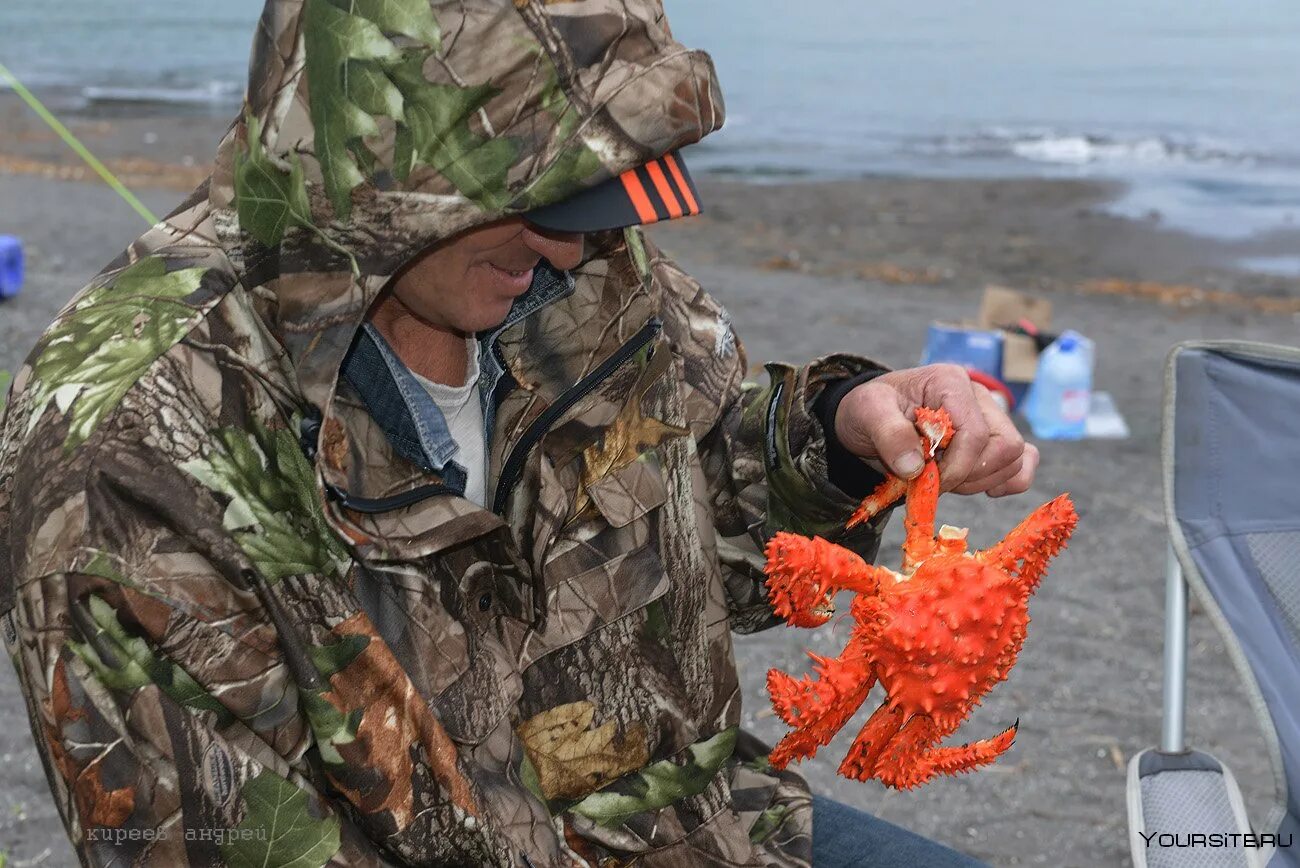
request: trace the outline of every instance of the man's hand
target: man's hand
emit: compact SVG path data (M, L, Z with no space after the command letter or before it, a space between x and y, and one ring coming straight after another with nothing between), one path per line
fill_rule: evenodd
M922 443L912 421L917 406L947 409L956 431L939 464L942 489L962 494L986 493L993 498L1022 493L1030 487L1040 459L1037 447L1025 443L1007 414L1001 410L986 388L971 381L963 367L943 364L889 372L854 388L840 402L835 421L836 435L847 450L865 459L878 459L895 474L908 480L918 474L923 466Z

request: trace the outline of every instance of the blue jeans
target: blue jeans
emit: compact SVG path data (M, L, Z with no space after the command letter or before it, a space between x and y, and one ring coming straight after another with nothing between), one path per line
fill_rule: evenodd
M821 796L813 795L813 868L932 868L980 868L985 864L949 848L854 808Z

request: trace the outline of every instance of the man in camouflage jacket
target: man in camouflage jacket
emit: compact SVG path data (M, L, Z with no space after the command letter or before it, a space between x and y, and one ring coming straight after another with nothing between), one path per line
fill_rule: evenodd
M810 861L811 796L799 776L765 769L762 746L738 729L740 698L729 633L770 627L759 552L775 529L822 534L874 557L879 525L843 532L866 471L828 475L828 453L845 448L817 415L828 399L884 370L846 354L801 367L771 364L767 388L741 384L747 364L721 308L635 228L590 234L583 262L566 273L547 269L503 326L481 337L489 427L487 508L457 496L437 470L410 461L339 371L368 311L395 274L421 252L466 230L551 204L703 137L723 124L722 101L710 58L674 42L658 0L269 0L258 31L244 111L220 145L212 178L107 268L63 310L14 379L0 438L0 630L20 676L38 746L72 840L85 864L192 865L801 865ZM1023 490L1035 459L1020 446L1011 472L969 483L970 490ZM941 403L955 387L949 373L930 382ZM894 437L909 436L899 405Z

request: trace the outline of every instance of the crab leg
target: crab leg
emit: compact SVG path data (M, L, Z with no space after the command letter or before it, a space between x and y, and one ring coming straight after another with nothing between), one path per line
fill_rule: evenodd
M940 737L937 726L931 719L923 715L914 715L902 726L897 735L888 745L888 754L880 755L874 766L874 776L884 784L893 788L908 789L926 782L935 773L921 760L928 748Z
M906 493L907 485L906 481L898 477L890 475L872 493L865 498L848 520L846 527L851 528L861 523L868 521L876 516L895 502Z
M1018 722L995 736L960 746L936 748L923 754L921 760L922 764L931 767L934 772L951 775L969 771L992 762L1012 745L1018 729Z
M848 529L873 518L905 494L908 500L906 525L907 539L903 547L904 559L903 570L907 573L912 572L918 564L934 551L934 519L939 490L939 475L935 456L938 450L947 446L954 434L950 418L945 411L922 407L917 409L916 424L925 441L927 460L920 474L909 482L893 475L888 476L860 505L847 522Z
M1064 548L1077 523L1078 517L1069 496L1063 494L1038 508L1027 517L999 543L979 555L979 559L1019 578L1031 593L1036 589L1049 561Z
M785 672L773 668L768 674L768 689L774 708L783 721L795 728L780 741L770 756L770 761L778 768L784 768L790 761L811 757L817 749L827 744L858 710L870 692L876 680L852 638L839 658L826 658L808 652L815 664L816 678L806 676L797 680Z
M827 658L810 651L806 652L814 664L814 674L796 678L778 669L768 670L767 687L775 710L784 722L793 727L805 726L809 720L825 714L831 707L842 704L846 697L856 695L863 680L874 682L869 665L860 655L854 653L855 641L851 640L839 658Z
M818 627L830 618L830 598L839 591L846 590L859 594L874 594L884 580L894 581L894 576L889 570L869 564L853 552L818 537L809 538L785 532L777 532L766 545L766 570L770 604L775 613L793 626Z
M936 774L956 774L969 771L992 762L1012 745L1018 728L1018 722L992 738L957 747L926 748L940 735L937 725L927 717L917 715L906 723L895 742L895 749L879 763L876 777L887 786L906 790L925 783Z
M911 574L919 564L933 554L935 549L934 529L936 508L940 484L938 467L936 461L930 460L924 466L920 474L908 484L908 496L905 523L905 541L902 547L903 556L902 569L905 574Z
M903 723L903 709L887 702L876 709L856 737L839 768L839 773L845 777L865 781L873 776L877 762L886 747L899 731Z

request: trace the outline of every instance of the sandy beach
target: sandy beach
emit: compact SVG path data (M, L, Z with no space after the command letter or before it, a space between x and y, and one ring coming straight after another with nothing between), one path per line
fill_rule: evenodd
M960 731L957 741L986 737L1019 717L1021 731L1013 750L991 769L899 793L834 777L849 740L844 735L803 768L815 788L997 865L1112 866L1129 864L1123 772L1129 756L1158 740L1164 546L1158 451L1163 360L1171 345L1184 339L1231 338L1295 344L1300 333L1300 277L1260 275L1236 267L1242 257L1282 255L1300 249L1300 231L1237 242L1205 240L1165 229L1158 213L1136 222L1107 214L1116 186L1084 181L863 178L844 181L754 184L727 177L699 177L705 215L692 221L654 228L651 234L729 308L756 372L766 359L805 360L833 349L858 351L899 367L917 363L929 321L974 316L983 286L996 282L1050 298L1057 326L1077 328L1098 342L1096 386L1111 392L1133 431L1130 440L1042 444L1042 469L1031 493L1007 500L949 497L940 502L941 521L970 527L974 545L994 542L1037 504L1067 489L1080 507L1080 529L1031 605L1033 622L1018 666ZM29 256L29 280L21 296L0 305L0 369L18 365L43 328L78 288L145 228L139 217L97 181L12 96L0 97L0 233L22 236ZM72 127L158 214L168 211L200 179L227 119L203 114L179 116L140 111L130 116L74 117ZM1272 787L1263 745L1220 640L1202 613L1191 621L1189 740L1234 767L1255 821L1261 819ZM0 844L11 866L74 866L9 666L0 664ZM782 733L761 685L767 667L802 669L802 648L834 653L847 635L844 626L815 633L782 628L738 641L747 725L771 741ZM885 562L894 565L902 532L896 520L887 536Z

